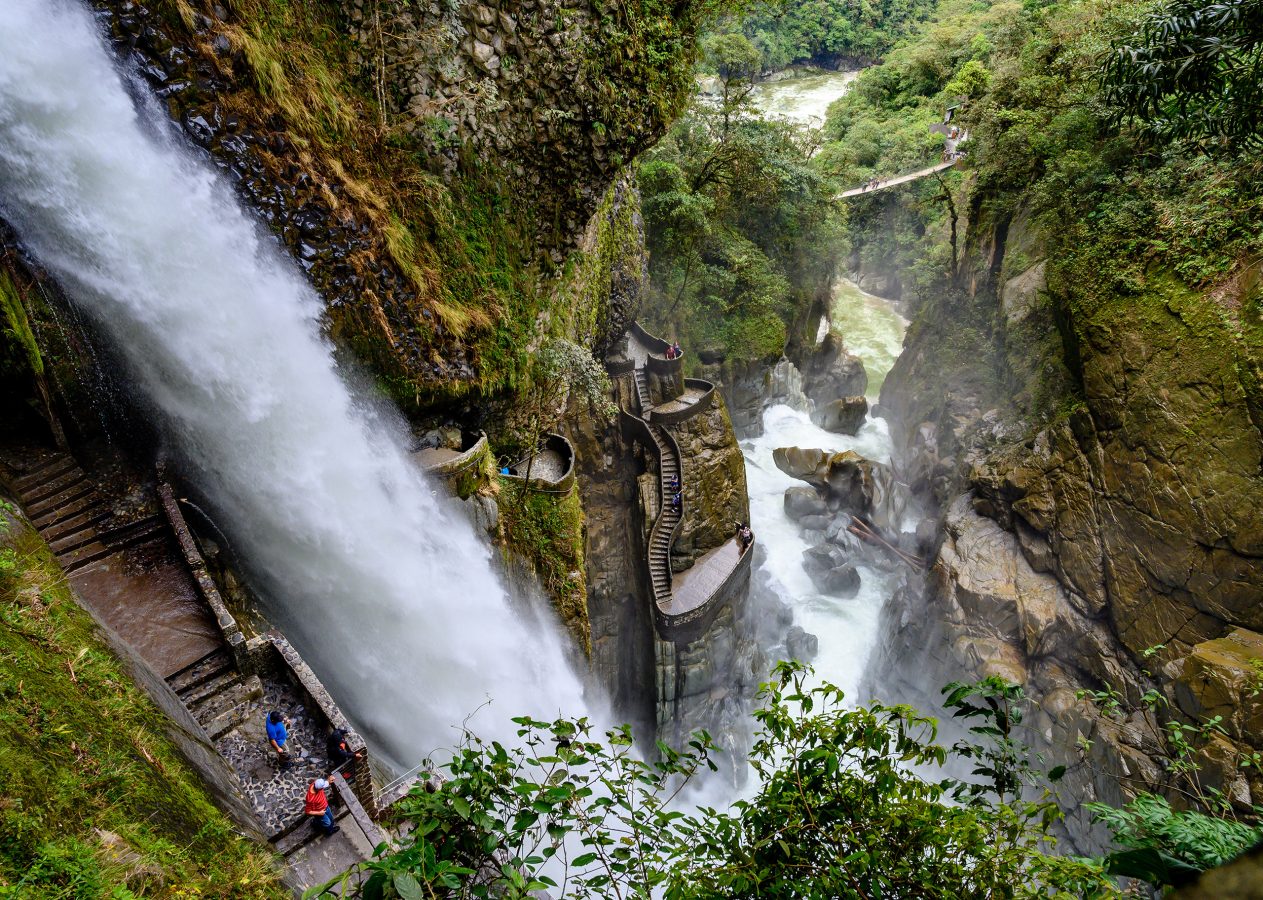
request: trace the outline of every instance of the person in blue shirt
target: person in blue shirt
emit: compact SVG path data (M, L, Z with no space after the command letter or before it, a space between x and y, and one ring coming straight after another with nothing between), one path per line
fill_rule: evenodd
M265 724L269 744L277 755L277 759L282 770L289 768L292 762L287 746L288 734L284 717L279 711L270 711Z

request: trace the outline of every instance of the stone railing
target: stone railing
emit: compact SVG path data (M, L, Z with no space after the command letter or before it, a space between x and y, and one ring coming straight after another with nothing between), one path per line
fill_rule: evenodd
M564 468L561 475L554 480L539 476L538 459L532 470L528 488L533 491L555 493L568 493L573 489L575 482L575 455L572 445L564 436L554 433L546 433L541 440L539 452L554 452L562 459ZM522 471L520 475L513 472L507 474L501 473L501 477L519 484L524 480L529 461L528 456L512 465L512 469Z
M187 566L196 584L199 593L211 611L223 639L238 669L245 674L253 674L250 655L247 649L245 636L236 619L227 607L209 571L205 561L182 513L173 486L160 478L157 491L164 514L173 532Z
M160 501L200 594L210 609L237 669L245 676L268 673L286 680L296 688L308 713L323 721L326 731L336 728L345 729L348 749L362 757L346 783L361 801L368 798L370 810L373 796L368 752L364 741L352 727L323 684L279 630L273 630L264 635L247 638L237 619L227 607L181 510L173 486L160 476L158 491Z
M668 360L665 355L667 348L672 345L665 340L648 332L637 322L633 322L631 327L634 337L650 351L646 361L646 368L655 375L677 375L682 373L684 354Z
M713 623L719 612L747 587L751 573L754 548L753 542L744 553L740 553L735 565L705 601L696 607L675 615L663 609L661 604L654 604L655 623L661 638L680 644L690 643L701 638Z
M684 382L686 392L691 389L700 392L698 398L690 404L674 410L655 408L650 412L650 421L660 425L680 423L708 410L713 404L715 385L702 379L688 378Z
M487 450L488 440L485 432L480 432L478 437L472 445L460 451L459 455L430 465L422 466L425 472L443 477L456 476L477 463L479 457Z

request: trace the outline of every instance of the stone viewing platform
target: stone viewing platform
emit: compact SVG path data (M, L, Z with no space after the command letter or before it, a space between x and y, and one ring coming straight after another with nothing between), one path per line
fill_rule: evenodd
M567 494L573 490L575 483L575 452L568 439L557 433L547 433L542 436L539 448L533 460L528 456L504 467L509 472L500 471L502 477L519 484L525 480L529 471L529 490L541 492Z
M372 803L371 764L366 747L314 673L279 631L252 634L229 608L183 510L191 508L219 542L223 538L199 506L179 496L160 469L156 481L134 485L135 475L111 471L89 475L68 452L9 447L0 450L0 483L19 501L27 521L50 546L80 604L109 629L106 637L131 666L136 679L174 724L173 735L182 752L222 798L221 804L243 830L267 841L284 860L287 884L299 890L321 883L368 857L386 835L364 808ZM362 755L354 770L344 770L330 780L339 832L330 837L320 836L302 809L308 782L333 770L326 755L326 738L334 727L345 729L348 748ZM282 772L269 751L263 721L271 709L286 715L294 764ZM223 555L227 549L207 539L208 555ZM127 494L112 490L116 483L127 487Z
M741 553L735 536L697 558L682 574L673 574L671 552L687 512L683 498L687 475L679 444L669 428L707 411L713 403L715 388L710 382L683 377L683 355L668 359L665 355L669 342L648 333L636 322L629 331L625 343L608 363L612 375L631 378L633 408L622 407L620 414L631 435L653 450L659 465L648 540L647 561L654 602L655 625L661 639L683 644L701 638L720 610L748 583L753 548Z

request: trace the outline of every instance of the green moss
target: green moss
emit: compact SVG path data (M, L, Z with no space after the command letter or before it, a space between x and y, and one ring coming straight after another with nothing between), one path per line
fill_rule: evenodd
M231 824L211 802L203 786L165 734L166 718L134 684L97 634L91 619L74 601L59 568L40 538L29 530L5 527L0 543L0 775L4 787L0 810L0 897L129 897L138 895L285 898L270 856L234 833Z
M44 361L21 299L18 295L16 288L7 273L0 271L0 312L3 316L3 337L17 345L30 370L38 379L44 375Z
M585 653L591 652L584 550L584 515L577 489L563 495L532 491L522 492L522 482L499 477L499 502L505 543L509 548L531 561L542 585L548 593L559 615Z

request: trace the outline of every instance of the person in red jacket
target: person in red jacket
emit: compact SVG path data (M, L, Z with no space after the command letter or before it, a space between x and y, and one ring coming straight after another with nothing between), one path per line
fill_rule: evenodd
M306 815L313 817L318 817L317 825L323 830L326 836L332 835L341 829L335 824L326 792L330 787L329 782L322 778L318 778L309 783L304 806Z

